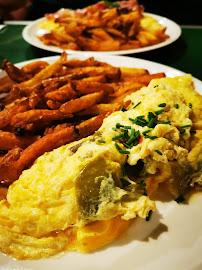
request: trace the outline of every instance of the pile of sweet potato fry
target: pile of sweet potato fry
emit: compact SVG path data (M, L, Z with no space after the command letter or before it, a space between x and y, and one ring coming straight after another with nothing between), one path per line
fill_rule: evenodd
M147 85L151 79L156 78L165 77L164 73L149 74L147 69L115 67L103 62L97 61L92 57L85 60L80 60L74 59L68 60L66 53L63 53L59 59L52 64L42 61L35 61L24 66L20 69L15 66L7 60L3 61L2 69L8 74L0 79L0 95L5 97L0 97L0 194L5 193L9 185L19 177L23 170L29 168L38 157L45 153L63 145L87 136L93 134L101 125L106 116L116 110L120 110L124 105L127 109L128 103L124 104L123 100L125 96Z

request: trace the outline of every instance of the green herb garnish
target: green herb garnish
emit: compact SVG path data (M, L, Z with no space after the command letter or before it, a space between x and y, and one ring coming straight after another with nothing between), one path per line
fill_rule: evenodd
M137 106L141 104L141 102L137 103L133 108L133 109L137 107Z
M167 124L171 125L171 122L169 121L165 121L167 122L158 123L161 124Z
M146 182L145 184L144 180L142 180L136 183L139 184L145 187L146 186Z
M163 155L162 152L161 152L158 150L153 150L160 155Z
M103 0L103 2L111 7L118 7L121 6L117 3L114 3L107 0Z
M125 106L123 104L120 110L120 111L124 111L123 112L127 110L123 107Z
M185 129L181 129L180 132L180 134L184 134L185 133Z
M149 221L151 217L152 211L153 210L150 210L147 217L146 216L146 221Z
M192 103L189 103L189 107L192 108Z
M123 164L121 164L122 172L123 172L123 176L126 176L125 168Z
M124 188L125 187L131 185L131 183L127 180L124 178L120 178L120 179L122 183Z
M156 113L154 114L159 115L163 112L164 112L164 109L162 109L154 112Z
M166 103L162 103L157 106L159 107L166 107Z
M124 133L121 134L116 136L111 139L116 140L124 137Z
M151 118L147 125L147 127L151 128L155 127L156 123L156 118Z
M183 125L185 126L181 126L181 128L191 127L191 125Z
M196 133L196 130L190 130L190 133Z
M179 107L179 105L178 104L174 104L174 106L177 110Z
M106 143L106 141L102 140L98 140L99 143Z
M181 194L180 196L179 196L174 200L178 203L183 202L185 199Z

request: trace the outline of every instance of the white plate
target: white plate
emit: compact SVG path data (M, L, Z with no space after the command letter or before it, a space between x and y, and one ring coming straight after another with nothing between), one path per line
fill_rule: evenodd
M147 222L143 219L137 218L127 233L122 238L107 246L97 251L90 254L81 254L77 252L69 252L55 258L44 259L33 261L17 261L6 255L0 254L0 270L10 269L51 270L61 269L59 270L104 270L120 270L124 269L129 270L156 270L160 269L169 270L191 270L202 269L202 258L201 254L202 246L202 220L201 215L202 193L196 195L186 204L178 204L174 201L164 197L164 202L157 200L157 211L153 213L149 222ZM169 77L184 75L185 73L167 66L145 60L127 57L117 56L106 56L96 56L96 59L107 62L115 66L147 68L150 73L163 72ZM202 82L194 78L195 88L202 95ZM58 59L58 56L54 56L40 59L51 63ZM82 60L90 56L88 54L80 56L69 55L69 59L73 58L77 58ZM26 61L17 65L20 67L27 63L33 61Z
M145 47L136 49L124 50L116 51L94 52L90 52L95 55L100 54L105 54L122 55L138 53L148 51L159 48L163 47L172 43L180 37L181 33L181 29L179 25L165 17L149 13L145 13L145 14L150 16L157 20L161 25L166 27L167 28L165 33L170 37L165 41L158 44ZM39 22L44 20L46 18L41 18L39 19L34 21L25 27L22 34L25 41L36 47L49 51L60 53L65 50L55 46L49 46L44 44L36 37L42 35L48 31L45 30L40 28L38 25ZM65 51L69 54L82 54L86 52L82 51L67 50Z

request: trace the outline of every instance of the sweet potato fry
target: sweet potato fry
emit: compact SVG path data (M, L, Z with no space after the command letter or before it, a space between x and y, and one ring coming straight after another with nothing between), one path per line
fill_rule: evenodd
M81 81L74 81L73 84L76 90L79 94L80 95L84 95L97 92L102 91L102 90L108 94L112 94L114 91L113 87L103 83L96 82L90 81L91 82L87 81L79 80Z
M22 121L24 121L28 123L31 123L41 121L52 121L60 119L68 118L72 118L73 116L73 115L69 113L63 114L61 111L57 110L37 109L39 110L31 110L24 112L19 113L12 117L11 123L11 126L15 126L18 123Z
M43 69L38 73L31 79L14 86L15 87L21 92L25 95L27 95L29 96L33 90L34 89L40 85L44 79L51 77L51 76L62 68L62 63L60 58L59 60L58 60L52 64Z
M136 77L144 75L149 74L147 70L146 69L138 68L134 68L120 67L121 73L121 77Z
M88 136L94 133L102 124L103 120L106 116L106 114L102 114L97 116L96 116L85 121L76 126L76 130L77 128L79 132L79 138L83 138Z
M88 108L94 105L95 104L100 102L105 98L106 94L104 91L100 91L95 93L89 94L73 100L71 100L65 103L60 107L59 111L60 111L65 114L74 113Z
M38 73L49 65L46 61L37 61L30 63L22 67L21 70L22 71L27 74L31 74L29 75L33 76Z
M75 68L67 70L67 73L70 74L72 73L77 74L83 74L87 76L92 77L101 75L105 75L108 80L117 80L119 79L121 75L120 68L114 67L97 66L95 67L83 67Z
M57 101L62 103L67 101L71 99L74 99L78 97L77 93L74 91L70 83L67 84L59 88L58 90L52 91L46 94L45 97L46 98L50 100Z
M2 128L10 124L12 117L18 113L24 112L29 110L31 109L29 105L29 101L30 100L26 99L25 100L18 102L11 107L7 108L0 112L0 128Z
M13 85L15 82L11 80L9 76L5 76L1 78L0 79L0 94L4 93L8 93L11 89Z
M5 70L8 75L10 78L12 80L18 83L24 82L27 78L27 77L26 73L22 70L19 69L10 62L9 61L5 59L3 62L2 66L2 70Z
M5 166L0 166L0 185L3 186L9 186L14 180L18 179L18 178L24 169L26 169L33 164L34 161L40 156L46 152L52 151L54 149L78 139L78 134L75 132L74 127L67 127L67 128L60 130L59 131L43 137L38 140L25 149L18 160L10 163Z
M13 148L16 146L20 147L21 148L25 148L31 144L39 138L37 136L33 136L19 137L14 134L14 133L3 131L0 130L0 150L8 150Z
M113 111L118 107L120 107L119 103L110 104L106 104L102 103L100 104L96 104L93 106L85 110L83 110L77 113L76 115L81 116L87 115L92 116L94 115L105 114L109 112Z
M49 108L53 110L58 110L62 104L59 102L51 100L48 100L46 103Z

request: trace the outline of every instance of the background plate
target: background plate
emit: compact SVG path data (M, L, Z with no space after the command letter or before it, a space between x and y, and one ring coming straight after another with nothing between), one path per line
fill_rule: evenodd
M181 29L179 25L165 17L149 13L145 13L145 14L150 16L157 20L161 25L167 27L166 32L165 32L169 37L167 40L158 44L145 47L136 49L126 50L115 51L97 52L90 52L94 54L94 55L101 54L121 55L138 53L152 50L166 46L172 43L180 37L181 33ZM60 48L55 46L49 46L44 44L36 37L42 35L47 32L46 30L39 28L38 24L39 22L44 20L46 18L41 18L39 19L34 21L25 27L22 34L24 39L29 43L34 46L45 50L60 53L64 50ZM65 51L69 54L82 54L86 52L87 51L81 51L67 50Z
M157 211L153 213L149 222L144 219L138 218L134 220L134 223L124 236L120 239L105 247L89 254L82 254L75 252L69 252L53 258L30 261L17 261L6 255L0 254L0 270L14 269L47 270L54 270L58 269L63 270L115 270L155 270L159 269L170 270L197 270L202 269L202 259L201 255L202 245L202 220L201 215L202 193L195 194L189 201L184 204L178 204L170 197L164 195L162 190L161 195L157 199ZM167 66L145 60L127 57L117 56L103 56L94 57L98 60L110 63L115 66L146 68L150 73L163 72L169 77L184 75L184 73L180 71ZM202 82L193 78L196 90L202 94ZM58 56L54 56L40 59L51 63L58 59ZM75 58L83 60L90 56L90 54L80 56L70 55L69 59ZM33 61L26 61L17 65L20 67L27 63ZM0 76L4 75L1 71Z

